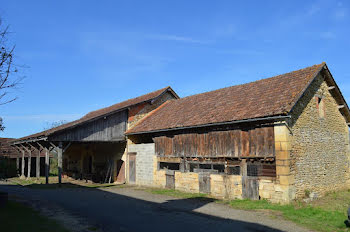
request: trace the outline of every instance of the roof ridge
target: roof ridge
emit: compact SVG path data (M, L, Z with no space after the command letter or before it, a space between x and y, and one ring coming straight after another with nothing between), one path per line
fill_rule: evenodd
M176 99L170 99L172 100L168 100L166 101L157 108L152 111L149 113L135 124L134 126L130 128L126 131L125 130L125 134L128 134L128 131L131 130L139 124L145 120L160 109L164 107L167 104L172 101L178 100Z
M150 95L159 91L163 90L159 95L171 87L169 86L167 86L167 87L156 90L153 91L136 97L127 99L117 103L95 110L89 112L82 117L80 119L84 118L90 114L94 112L95 112L105 109L109 108L114 106L131 100L135 100L142 97L146 95Z
M285 73L280 74L270 77L264 78L257 80L245 83L235 85L224 87L217 89L204 92L187 96L176 100L182 100L190 97L195 96L201 95L213 92L220 91L224 89L229 89L227 88L242 86L251 84L256 83L262 81L268 80L273 78L277 78L283 76L287 74L290 74L314 67L319 66L326 64L327 63L323 62L319 64L317 64L303 68L296 70Z

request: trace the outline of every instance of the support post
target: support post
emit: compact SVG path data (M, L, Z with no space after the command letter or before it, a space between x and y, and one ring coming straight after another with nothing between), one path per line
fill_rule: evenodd
M63 147L62 149L63 145L62 142L59 142L59 144L57 148L58 158L58 179L59 185L61 188L62 174L62 159Z
M40 155L41 151L39 147L36 159L36 178L39 179L40 177Z
M49 152L47 148L45 148L45 170L46 184L49 184L49 164L50 166L49 159Z
M32 150L28 149L28 155L29 153L28 158L28 168L27 179L29 179L31 175L31 151Z
M18 171L20 170L19 165L19 159L21 158L17 157L16 160L16 172L17 176L18 176L20 172Z
M25 169L25 152L22 148L21 153L22 151L22 162L21 167L22 165L21 170L21 177L19 178L24 179L25 177L24 173Z

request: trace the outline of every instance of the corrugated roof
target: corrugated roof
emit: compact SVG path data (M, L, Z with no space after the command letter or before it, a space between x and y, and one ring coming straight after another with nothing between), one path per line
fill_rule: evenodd
M117 111L119 111L135 105L155 99L167 91L171 91L175 95L177 96L175 92L174 92L170 86L163 88L138 97L134 98L115 104L111 106L94 111L91 112L79 119L62 125L51 129L47 130L34 134L18 139L15 141L27 140L27 139L44 137L57 132L60 131L71 128L107 115Z
M265 117L281 115L285 115L289 112L313 79L326 64L323 63L299 70L269 78L249 83L220 89L183 98L176 100L172 100L164 106L157 109L150 115L146 117L132 128L128 130L126 134L130 134L180 128L192 127L223 122L228 122Z

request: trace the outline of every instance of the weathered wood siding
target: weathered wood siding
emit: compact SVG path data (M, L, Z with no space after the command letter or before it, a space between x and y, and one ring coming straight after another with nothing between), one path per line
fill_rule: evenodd
M116 113L96 120L64 131L58 134L54 134L48 139L51 141L119 141L125 139L124 133L126 129L127 117L127 111L125 110Z
M157 156L171 156L180 157L184 156L189 157L258 157L275 156L274 138L274 130L272 125L268 127L255 128L246 130L241 129L222 131L213 131L205 133L190 133L178 134L170 136L163 136L155 137L154 139Z

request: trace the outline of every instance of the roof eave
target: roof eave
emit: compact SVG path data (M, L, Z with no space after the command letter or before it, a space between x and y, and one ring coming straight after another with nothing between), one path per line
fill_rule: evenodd
M289 115L277 115L273 116L263 117L257 118L247 119L231 121L212 123L204 124L192 126L188 126L171 128L155 130L150 131L130 132L126 132L125 135L131 135L150 134L162 132L174 131L188 129L200 128L213 126L217 126L228 125L244 123L255 122L272 121L285 120L291 118L291 116Z

